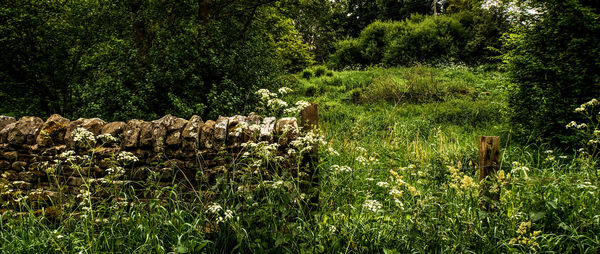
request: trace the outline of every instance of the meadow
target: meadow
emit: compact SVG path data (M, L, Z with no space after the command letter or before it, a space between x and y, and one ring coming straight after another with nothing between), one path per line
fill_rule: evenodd
M0 214L0 253L88 253L111 252L136 253L226 253L234 252L267 253L431 253L448 252L471 253L598 253L600 249L600 199L598 170L594 160L582 153L568 150L562 151L543 145L514 143L511 139L511 126L506 118L508 81L503 73L493 70L450 65L443 67L427 67L371 68L364 70L331 71L322 66L311 67L297 74L284 77L291 91L280 98L289 104L299 101L317 102L319 106L319 126L323 141L320 145L317 167L320 176L317 208L308 204L315 193L304 193L300 180L275 162L270 163L271 179L263 179L259 173L245 170L251 160L228 166L216 181L202 183L193 197L185 196L175 188L155 186L151 178L144 183L157 199L148 201L137 200L128 189L113 189L110 199L72 204L61 211L34 211L24 198L20 210ZM477 173L477 139L480 135L501 136L501 169L489 181L490 191L498 196L497 201L481 196ZM482 208L484 198L488 206Z

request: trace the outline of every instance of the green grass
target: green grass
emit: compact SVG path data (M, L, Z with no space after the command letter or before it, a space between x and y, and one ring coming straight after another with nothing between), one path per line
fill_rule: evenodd
M19 217L8 213L0 216L0 251L5 253L58 252L166 252L191 253L202 252L405 253L449 252L454 253L499 253L514 252L597 253L600 249L600 186L597 168L573 154L546 151L549 147L517 144L511 141L511 127L505 122L507 82L502 73L461 67L422 67L363 70L347 71L303 79L301 73L294 77L299 81L290 86L295 92L286 96L285 101L307 100L319 103L320 128L328 144L320 146L319 211L311 211L307 203L312 193L302 193L298 179L276 166L272 181L267 181L247 169L248 161L229 166L230 172L240 172L197 187L202 193L184 203L178 192L169 188L155 190L157 195L168 202L139 202L122 191L114 195L130 199L130 206L114 208L108 201L82 213L87 217L71 215L52 221L28 212ZM477 140L478 135L497 135L501 137L503 174L490 179L490 184L500 198L489 202L496 207L491 210L480 208L479 189L476 184ZM216 215L206 211L212 203L219 203L223 208ZM225 210L232 210L233 218L218 222ZM393 97L386 94L387 88L398 91ZM97 222L90 218L105 218L107 222ZM341 170L342 166L350 167L349 171Z

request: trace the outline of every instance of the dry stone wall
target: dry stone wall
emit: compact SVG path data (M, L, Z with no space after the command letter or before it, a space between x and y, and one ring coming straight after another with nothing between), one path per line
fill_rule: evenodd
M243 151L243 143L249 141L264 141L278 144L280 156L289 156L283 151L298 134L298 125L295 118L287 118L261 117L252 113L247 116L220 117L215 120L204 121L197 116L186 119L168 115L153 121L131 120L127 122L106 122L98 118L70 120L56 114L45 120L37 117L28 116L17 119L0 115L0 188L4 204L17 193L29 193L33 191L53 196L59 185L61 193L77 194L86 183L103 181L115 168L115 161L120 160L119 155L131 153L137 157L137 161L127 164L127 172L113 182L128 184L148 178L151 173L160 172L159 179L163 185L172 185L179 182L193 185L199 172L208 177L215 173ZM65 162L67 156L72 160L81 160L81 165L69 167L78 163L73 161ZM58 163L63 163L59 173L53 170Z

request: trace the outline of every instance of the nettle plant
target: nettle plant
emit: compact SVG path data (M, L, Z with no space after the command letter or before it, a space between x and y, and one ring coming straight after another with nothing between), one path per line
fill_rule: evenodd
M584 138L584 143L578 151L579 153L579 161L582 165L592 167L592 168L596 165L599 153L600 143L600 103L596 98L580 105L574 112L582 114L586 120L580 123L572 121L566 125L566 129L572 129Z

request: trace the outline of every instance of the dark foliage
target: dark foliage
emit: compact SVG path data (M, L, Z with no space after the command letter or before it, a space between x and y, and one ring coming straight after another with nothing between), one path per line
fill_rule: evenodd
M516 28L505 41L508 51L504 58L507 70L514 84L510 98L512 113L511 118L522 137L537 141L549 142L554 144L575 145L577 140L572 131L566 129L565 125L572 120L580 120L573 110L579 105L589 100L600 96L600 28L598 6L597 2L591 1L565 0L539 0L532 3L543 8L541 16L536 20L531 20L524 25Z
M4 52L0 60L0 99L4 102L0 107L3 113L7 112L17 116L26 114L42 116L57 113L71 118L95 116L110 120L133 118L152 119L169 112L185 118L194 114L214 118L220 114L245 113L253 104L252 93L259 87L273 86L279 73L285 70L300 70L310 64L311 59L290 20L278 13L276 1L244 1L240 0L218 1L108 1L104 0L86 1L36 1L6 0L0 6L0 51Z

